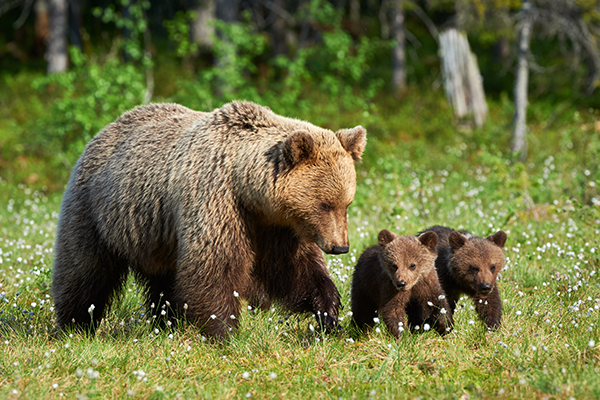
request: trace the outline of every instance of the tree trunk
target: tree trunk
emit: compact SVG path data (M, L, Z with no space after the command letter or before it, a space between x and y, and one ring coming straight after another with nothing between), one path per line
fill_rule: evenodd
M523 0L522 9L524 13L524 17L521 23L521 28L519 34L519 43L517 67L515 88L514 91L515 103L514 128L512 145L511 147L513 152L520 153L519 160L525 160L527 153L527 148L526 133L527 129L526 122L526 117L528 98L528 77L529 73L528 62L531 34L533 22L530 16L528 15L531 8L531 4L530 0Z
M403 6L404 4L404 0L395 0L392 9L392 27L393 37L396 42L393 52L393 74L392 83L393 89L397 92L403 92L406 88L406 65L405 42L405 22Z
M222 0L217 1L216 10L216 18L222 21L230 23L236 21L239 4L239 0ZM217 55L215 63L218 69L223 70L227 69L233 62L232 58L235 54L234 44L227 38L223 38L221 32L217 29L217 34L222 40L222 48L219 55L218 53ZM231 86L229 82L220 78L216 86L216 92L219 97L231 91Z
M493 47L494 61L500 64L504 63L510 55L510 42L507 36L501 36L496 42Z
M83 48L83 43L81 33L81 26L82 18L79 4L81 0L68 0L68 37L71 44L81 49Z
M394 0L382 0L381 5L378 12L378 16L380 24L381 38L385 40L389 39L390 33L390 28L387 14L389 7L389 2Z
M215 32L214 21L216 17L216 7L215 0L199 0L193 8L196 13L196 18L191 23L191 40L194 42L207 49L213 48L214 40L214 36Z
M272 23L271 28L271 32L272 44L273 52L275 56L287 53L286 37L285 26L285 21L281 14L280 10L285 10L286 5L284 0L273 0L273 5L270 11Z
M124 20L132 20L130 7L136 0L132 0L123 5L122 13ZM129 43L132 39L132 33L131 29L129 29L127 25L123 25L122 29L121 29L124 41L124 43ZM133 58L127 49L130 47L126 45L124 46L122 51L123 59L125 63L132 62Z
M350 21L355 22L359 21L360 17L360 0L350 0L350 14L349 12Z
M146 90L144 96L144 104L149 104L153 96L155 86L154 81L153 69L152 54L151 50L152 48L150 28L147 16L144 11L143 17L146 21L146 27L143 34L144 40L144 56L148 62L145 73L146 75Z
M237 15L239 4L239 0L221 0L217 1L216 12L216 17L221 20L227 22L235 22L237 19Z
M50 14L49 27L50 33L48 37L48 42L46 54L46 59L48 63L47 68L48 74L59 72L63 72L67 70L67 64L68 60L67 55L67 0L50 0L49 5Z
M600 76L600 50L598 47L598 43L595 36L590 31L585 21L580 17L578 24L583 37L582 42L587 54L586 61L586 65L588 72L586 79L584 80L585 90L588 95L592 94L598 83Z
M487 108L481 75L478 66L476 56L472 53L466 36L453 28L445 31L439 37L445 91L449 102L453 107L455 115L460 118L473 114L475 123L479 128L484 124L487 114Z
M35 23L35 47L37 55L42 56L44 55L48 38L50 33L49 28L49 19L48 2L45 0L37 0L34 6L35 16L36 14Z

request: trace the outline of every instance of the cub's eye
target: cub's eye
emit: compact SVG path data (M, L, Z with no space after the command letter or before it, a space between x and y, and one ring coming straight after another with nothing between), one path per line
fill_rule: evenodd
M333 206L330 204L326 202L322 202L321 201L320 206L321 211L325 212L329 212L333 211Z
M494 272L496 268L495 264L494 266L493 264L490 269L492 273L493 272Z
M396 264L392 264L391 267L393 271L394 271L398 270L398 266Z
M479 268L474 265L470 265L469 268L470 271L473 272L479 272Z
M409 268L410 270L414 270L416 267L417 266L413 263L411 264L410 264Z

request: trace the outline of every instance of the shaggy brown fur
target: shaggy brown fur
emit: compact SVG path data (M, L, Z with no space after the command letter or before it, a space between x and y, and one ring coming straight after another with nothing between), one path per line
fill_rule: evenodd
M335 325L339 306L339 294L327 271L321 250L336 254L348 251L346 211L355 193L354 161L359 160L366 143L366 132L362 127L332 132L305 122L276 115L270 109L247 102L234 102L208 113L200 113L175 104L154 104L135 108L107 126L89 143L74 169L63 199L58 225L53 276L53 291L58 324L88 328L92 322L88 308L93 304L93 326L97 326L111 300L120 290L129 268L147 284L150 304L169 304L211 335L220 337L237 325L241 294L245 292L252 278L268 294L293 310L312 312L321 316L323 324Z
M441 335L451 330L452 322L450 313L445 311L449 308L435 271L434 264L436 256L437 235L432 232L423 234L418 237L410 236L398 236L387 230L382 230L378 236L379 244L366 249L360 257L354 271L351 294L353 318L358 327L373 326L378 311L390 332L397 338L408 325L406 309L411 304L415 318L419 318L419 324L430 323Z
M439 237L438 250L438 257L435 265L442 287L447 294L452 313L454 311L458 300L463 292L473 299L476 311L489 328L496 328L501 324L502 305L496 281L498 274L503 268L505 259L503 250L507 237L506 232L500 231L484 239L479 237L473 236L467 232L459 232L446 227L434 226L423 232L435 232Z

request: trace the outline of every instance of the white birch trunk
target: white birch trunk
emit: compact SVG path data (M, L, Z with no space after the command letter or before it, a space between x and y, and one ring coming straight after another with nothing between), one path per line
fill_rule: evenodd
M50 32L48 38L48 42L46 54L46 59L48 63L47 68L48 74L66 71L68 62L67 53L67 0L50 0L49 4L50 16L49 24Z
M215 0L202 0L197 2L197 4L193 9L196 13L196 18L191 23L191 40L206 48L212 48L214 41L214 37L215 31L214 22L216 18L216 5Z
M519 38L519 45L516 78L514 91L515 101L514 130L513 132L512 151L516 153L520 153L520 160L524 160L527 154L527 148L526 133L527 129L526 120L526 115L528 103L528 77L529 73L528 62L531 34L533 22L530 17L526 15L522 23ZM531 4L529 0L523 0L522 10L526 12L530 10Z
M471 51L466 36L455 29L448 29L440 35L440 47L445 91L449 102L452 106L457 117L462 118L472 114L476 125L480 128L485 122L488 110L483 87L483 81L478 66L476 57Z
M393 14L392 19L392 25L393 37L396 42L396 44L393 50L393 70L392 85L394 90L399 91L403 91L406 87L406 64L405 41L405 25L403 5L404 5L404 0L395 0L392 10Z

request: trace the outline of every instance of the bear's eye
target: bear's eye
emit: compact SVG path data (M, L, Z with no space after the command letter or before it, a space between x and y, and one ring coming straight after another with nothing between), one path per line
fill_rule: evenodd
M494 272L496 268L495 264L494 266L493 264L490 269L492 273L493 272Z
M470 265L469 268L470 271L473 272L479 272L479 268L474 265Z
M398 270L398 266L396 264L392 264L391 267L393 271L394 271Z
M321 211L325 212L329 212L333 211L333 206L330 204L326 202L322 202L321 201L320 206Z
M417 266L413 263L411 264L410 264L409 268L410 270L414 270L416 267Z

